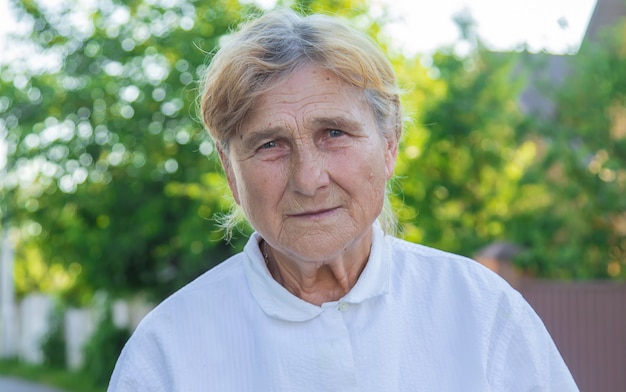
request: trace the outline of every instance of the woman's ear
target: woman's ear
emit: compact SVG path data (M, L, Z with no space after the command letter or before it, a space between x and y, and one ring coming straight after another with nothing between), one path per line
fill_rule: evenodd
M388 180L392 178L394 172L396 159L398 151L398 141L397 136L393 135L386 138L385 139L386 144L385 157L386 176Z
M239 199L237 187L236 177L233 170L230 159L227 152L225 152L222 146L218 146L217 149L220 160L228 181L229 187L235 201L238 205L240 204Z

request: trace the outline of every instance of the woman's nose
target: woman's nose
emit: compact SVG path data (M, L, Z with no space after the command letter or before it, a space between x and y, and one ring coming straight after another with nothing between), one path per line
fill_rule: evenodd
M294 191L307 196L314 196L317 190L326 186L329 184L329 177L327 169L326 160L323 153L316 148L305 148L300 150L293 156L292 169L290 175L290 181Z

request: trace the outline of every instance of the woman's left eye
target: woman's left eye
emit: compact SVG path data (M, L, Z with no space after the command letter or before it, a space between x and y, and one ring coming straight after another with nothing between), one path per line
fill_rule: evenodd
M269 149L277 147L277 142L275 141L271 141L264 143L261 147L261 149Z
M334 129L330 129L328 132L328 134L331 138L343 136L344 134L344 132L340 130Z

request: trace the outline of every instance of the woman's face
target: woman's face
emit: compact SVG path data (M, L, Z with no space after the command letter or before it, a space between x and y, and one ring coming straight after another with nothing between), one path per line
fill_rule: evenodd
M223 159L232 192L236 201L243 209L250 223L275 250L299 262L322 262L331 260L356 247L370 247L371 226L381 211L384 199L385 183L392 176L398 143L395 138L387 139L378 131L373 113L361 90L341 80L330 71L309 64L299 68L259 98L237 135L230 142L229 155Z

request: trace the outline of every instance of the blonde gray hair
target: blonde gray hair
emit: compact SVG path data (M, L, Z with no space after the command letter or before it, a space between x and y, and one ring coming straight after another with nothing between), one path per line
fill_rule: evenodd
M312 64L331 71L341 79L363 90L366 100L372 109L380 132L387 138L400 138L402 131L402 114L399 91L392 66L380 49L368 36L351 28L339 18L323 15L302 16L288 9L281 9L268 12L242 25L239 30L227 38L221 49L217 51L206 71L200 99L200 112L205 126L218 149L227 153L231 138L238 133L243 122L259 96L268 91L277 81L293 72L302 64ZM395 221L387 198L379 220L388 231ZM242 215L240 211L234 210L223 222L228 235Z

